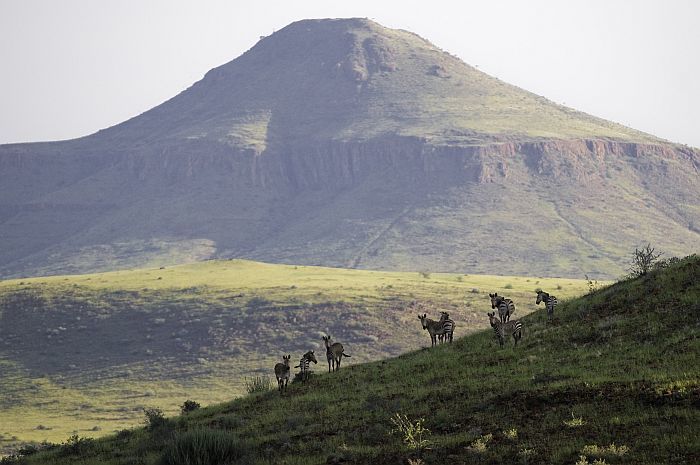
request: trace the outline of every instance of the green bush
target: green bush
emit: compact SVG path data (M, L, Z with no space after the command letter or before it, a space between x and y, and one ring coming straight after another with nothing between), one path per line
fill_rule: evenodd
M62 443L60 447L60 453L64 456L76 455L77 456L84 455L90 451L95 445L95 440L91 438L79 437L76 433L68 438L66 442Z
M198 409L202 406L197 402L191 400L187 400L182 404L181 409L182 414L185 414Z
M145 420L146 428L150 430L155 430L164 426L169 422L164 415L163 411L160 408L154 407L152 408L144 408Z
M166 449L161 458L161 465L220 465L237 463L247 455L249 447L235 436L228 432L217 430L199 429L178 434Z

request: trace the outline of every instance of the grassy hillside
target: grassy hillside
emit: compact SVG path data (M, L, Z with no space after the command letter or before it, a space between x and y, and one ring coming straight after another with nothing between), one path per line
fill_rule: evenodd
M506 293L517 302L519 316L535 310L533 290L537 287L552 289L561 297L583 294L587 284L581 280L425 273L396 273L268 264L235 260L209 261L190 265L75 276L57 276L0 282L0 416L0 445L8 449L23 441L60 441L75 433L92 438L141 423L144 407L159 407L172 415L188 397L205 404L227 401L244 393L245 377L272 376L271 368L284 352L298 357L309 349L322 350L321 335L327 332L348 346L349 364L378 360L430 344L409 304L417 300L437 318L439 309L447 309L456 321L459 336L487 326L488 292Z
M96 442L78 441L29 457L26 463L79 464L221 463L240 456L229 463L288 464L353 463L492 463L603 464L697 463L700 453L697 426L700 422L700 385L698 319L700 308L700 258L693 256L636 280L621 282L560 306L556 322L548 324L542 311L524 318L525 335L521 346L499 349L490 330L458 339L455 343L409 353L393 359L347 367L337 373L314 376L307 384L293 383L284 397L273 391L257 394L168 420L153 421L150 428L123 432ZM405 415L409 422L423 421L425 443L416 449L409 448L400 434L392 433L392 416Z

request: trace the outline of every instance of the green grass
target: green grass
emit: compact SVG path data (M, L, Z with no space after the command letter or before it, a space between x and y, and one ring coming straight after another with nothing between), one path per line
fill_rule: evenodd
M428 464L508 463L575 464L584 454L590 464L599 456L611 464L695 463L700 451L697 426L700 422L700 380L697 314L700 308L700 258L692 257L636 280L620 282L586 296L565 301L558 307L558 319L548 324L542 311L524 317L525 336L520 346L499 349L489 329L457 339L453 344L419 350L391 359L345 367L336 373L315 376L306 384L292 383L286 396L270 391L202 409L173 419L164 432L137 430L121 438L114 436L98 440L90 452L65 458L59 449L30 456L26 463L152 464L175 446L171 433L225 435L245 446L248 459L255 464L404 463L409 459ZM391 419L399 413L415 426L420 420L427 443L415 448L408 447L404 434L396 434Z
M409 304L416 301L436 320L444 308L457 323L456 335L464 335L487 326L486 312L490 310L489 292L498 292L515 299L520 317L536 309L534 289L540 287L554 291L561 299L583 294L587 288L584 280L437 273L383 272L272 264L235 260L204 262L188 265L85 275L46 277L0 281L0 415L2 421L0 446L8 449L24 441L62 441L72 434L97 437L143 422L143 408L156 407L174 415L187 398L208 406L246 394L246 386L252 379L272 379L275 386L272 368L283 354L293 354L293 363L310 348L320 353L316 373L326 371L321 336L327 332L343 343L352 357L343 363L350 365L393 356L431 344Z

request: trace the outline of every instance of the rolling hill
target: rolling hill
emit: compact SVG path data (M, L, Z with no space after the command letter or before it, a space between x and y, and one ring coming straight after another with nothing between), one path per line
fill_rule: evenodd
M242 56L211 71L181 94L135 118L83 138L63 142L0 145L0 277L109 271L118 268L151 267L211 258L245 258L274 262L373 269L416 270L581 277L617 277L623 272L627 253L642 242L651 242L669 255L686 255L700 247L700 152L554 103L485 74L412 33L357 19L298 21L261 40Z
M370 271L270 264L228 259L180 266L85 275L44 277L0 282L0 447L6 451L26 441L61 441L74 433L81 436L98 437L142 422L144 407L158 407L173 415L185 399L192 398L205 405L225 401L245 393L245 384L257 376L272 377L270 369L284 351L297 357L311 348L324 354L321 336L328 333L347 345L350 364L377 360L429 345L429 338L420 326L414 301L437 319L439 309L448 310L457 323L458 336L487 326L486 310L490 308L489 292L505 293L515 299L519 316L535 310L533 290L537 287L555 289L560 298L581 295L587 286L583 280ZM323 361L315 371L325 371Z
M75 438L62 446L28 456L23 463L32 464L230 463L349 464L463 464L478 463L521 464L691 464L700 460L700 441L696 432L700 419L700 386L698 320L700 289L700 258L691 256L637 279L623 281L560 305L558 321L547 324L543 310L523 318L525 336L518 347L499 348L490 329L435 348L428 348L394 358L346 367L336 373L314 376L307 384L293 383L284 397L272 390L195 411L170 420L153 418L147 428L123 432L95 442ZM419 437L398 433L391 420L398 415L414 428L419 421L425 430Z

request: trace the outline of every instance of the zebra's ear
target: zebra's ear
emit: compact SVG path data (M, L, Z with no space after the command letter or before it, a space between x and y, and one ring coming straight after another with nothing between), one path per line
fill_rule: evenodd
M310 353L313 354L314 354L314 350L311 350Z

